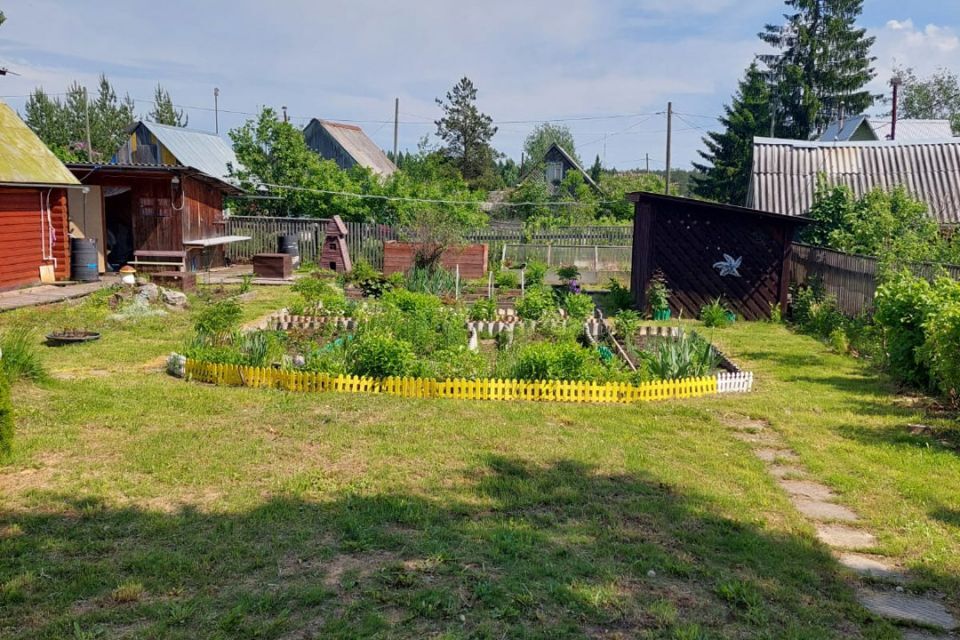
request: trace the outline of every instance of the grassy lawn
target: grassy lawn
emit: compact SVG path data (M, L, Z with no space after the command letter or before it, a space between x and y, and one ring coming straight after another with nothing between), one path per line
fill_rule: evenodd
M742 323L713 335L725 350L758 375L756 394L623 407L409 400L379 396L302 394L204 386L170 378L163 373L163 359L191 333L188 314L116 323L103 306L88 302L0 314L0 328L25 321L44 331L66 325L102 328L105 339L88 345L41 351L53 379L14 387L19 423L14 456L0 468L0 638L677 638L897 638L900 630L869 616L853 599L853 577L842 571L743 442L733 437L723 420L743 416L767 420L799 454L814 476L834 488L880 539L883 552L923 576L919 585L944 591L954 612L960 601L960 456L937 439L910 435L904 425L925 420L922 410L857 362L780 326ZM284 305L288 291L263 287L244 310L251 319Z

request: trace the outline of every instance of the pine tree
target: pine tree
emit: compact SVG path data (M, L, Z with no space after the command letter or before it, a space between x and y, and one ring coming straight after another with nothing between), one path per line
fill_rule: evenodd
M700 197L728 204L743 205L746 201L751 171L753 137L768 135L770 126L770 89L757 64L753 63L747 70L730 105L724 107L724 115L718 119L725 129L721 132L709 132L703 141L708 151L699 151L700 156L710 164L693 164L702 175L695 177L694 193Z
M767 66L768 80L773 86L778 135L805 140L813 133L824 129L829 122L839 117L841 110L847 114L861 114L873 104L875 96L864 88L875 76L870 49L876 39L866 36L866 29L856 27L855 22L862 12L863 0L784 0L794 12L785 15L786 25L767 25L760 38L780 50L779 54L760 56L761 60Z
M158 124L179 127L187 127L189 119L182 109L176 109L169 92L158 83L155 91L154 106L152 111L148 115L149 120Z
M126 129L135 121L135 108L133 100L126 94L121 101L105 75L101 74L99 78L97 99L91 103L91 138L94 153L100 158L109 159L125 141L127 136Z
M594 182L599 183L601 178L602 172L602 166L599 154L597 154L594 162L589 171L589 173Z
M443 117L435 122L437 129L437 135L444 143L443 152L459 169L464 179L474 184L492 173L497 155L489 143L497 131L497 127L493 126L491 117L479 111L476 106L477 90L470 79L464 76L446 95L445 100L437 98L436 102L443 111Z

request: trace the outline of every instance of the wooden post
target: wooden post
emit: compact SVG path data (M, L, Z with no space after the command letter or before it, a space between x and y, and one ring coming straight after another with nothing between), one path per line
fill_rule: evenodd
M459 301L460 293L460 268L459 263L456 265L455 276L455 298Z

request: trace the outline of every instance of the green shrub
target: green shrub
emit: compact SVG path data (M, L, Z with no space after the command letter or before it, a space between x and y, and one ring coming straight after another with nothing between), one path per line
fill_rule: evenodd
M720 358L710 343L697 334L682 333L679 338L662 341L652 355L647 357L647 365L653 376L665 380L693 377L700 377L708 375L719 366Z
M623 310L630 309L633 305L633 297L629 288L625 287L615 278L610 278L608 286L610 301L613 307L618 310Z
M929 282L904 272L891 276L878 286L875 301L874 321L880 326L886 348L887 365L893 376L912 385L926 387L930 384L929 372L922 363L920 351L926 340L924 326L933 307L933 293Z
M563 304L564 308L569 316L575 320L584 320L593 314L594 310L594 302L590 295L579 293L574 294L572 293L565 297Z
M529 288L522 297L517 300L515 307L518 316L523 319L534 320L539 320L550 310L556 307L552 292L544 288Z
M298 294L305 300L307 304L316 304L323 297L332 294L340 293L338 289L332 285L330 281L311 276L298 278L290 289Z
M828 340L833 350L842 354L849 352L850 348L850 342L846 332L843 327L837 326L831 332L828 337Z
M12 450L12 444L14 436L14 420L10 386L7 376L2 369L0 372L0 458L10 454Z
M515 289L519 287L519 275L514 270L501 270L495 274L494 282L496 287L502 289Z
M392 306L406 313L416 315L424 316L429 315L440 309L442 303L439 297L435 295L427 293L422 293L401 289L388 292L382 298L383 303L387 305Z
M639 313L633 310L621 310L614 318L614 330L617 337L628 345L632 346L636 332L640 324L641 318Z
M603 368L596 353L575 343L569 342L554 343L550 342L538 342L522 347L518 354L511 374L512 378L520 380L587 380L603 378Z
M497 319L497 303L495 299L487 298L478 298L470 307L468 316L471 321L492 321Z
M442 268L429 269L420 267L415 267L407 273L405 280L405 286L410 291L442 295L454 293L456 289L456 279L455 274Z
M347 281L353 284L359 285L363 280L377 279L381 279L383 275L365 260L362 258L353 263L351 271L347 275Z
M223 300L206 305L199 310L195 316L195 329L198 334L215 335L227 334L233 331L239 326L242 315L242 308L233 298Z
M0 375L5 373L7 378L11 382L22 379L40 381L47 378L46 369L41 360L39 352L39 341L33 330L23 326L14 326L4 331L0 336Z
M781 324L783 319L782 314L782 310L781 305L779 302L775 304L769 302L770 316L770 322L776 324Z
M411 344L384 333L366 331L351 341L348 350L348 360L351 372L355 375L379 378L410 375L414 367L415 359Z
M562 266L557 269L557 275L562 281L567 282L579 279L581 275L578 268L574 265L570 265L566 266Z
M728 327L731 323L731 319L729 316L729 311L719 297L701 308L700 313L700 319L706 327L721 328Z
M524 281L525 287L538 287L544 284L545 279L548 268L547 264L536 260L526 262L524 273Z
M429 363L422 367L421 375L439 380L454 379L479 379L487 376L488 362L482 354L472 351L465 345L435 352Z
M654 311L665 310L669 308L669 298L671 293L667 286L666 278L662 271L657 270L653 275L650 280L647 287L646 298L649 308Z
M918 353L929 370L930 377L940 391L956 405L960 403L960 284L947 278L940 278L935 282L933 299L935 311L930 314L924 324L925 343Z

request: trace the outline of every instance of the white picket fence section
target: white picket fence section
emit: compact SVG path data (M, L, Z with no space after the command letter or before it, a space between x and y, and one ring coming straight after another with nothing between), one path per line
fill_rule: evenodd
M754 374L750 372L727 373L729 372L720 372L716 374L717 380L717 393L721 394L726 393L746 393L752 391Z

